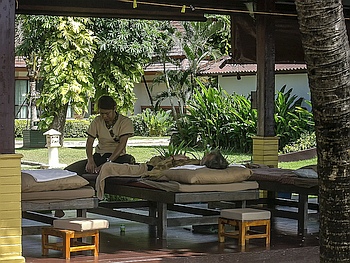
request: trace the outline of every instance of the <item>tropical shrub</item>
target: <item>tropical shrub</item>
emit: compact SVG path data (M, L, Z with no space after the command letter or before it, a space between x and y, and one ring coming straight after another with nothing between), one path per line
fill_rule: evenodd
M299 98L295 95L292 95L292 88L286 91L286 87L285 84L277 94L275 102L275 114L274 116L276 128L276 134L279 138L280 151L287 145L297 141L304 133L313 132L314 130L313 114L306 109L302 107L303 98Z
M130 116L130 118L132 121L134 129L134 135L137 136L148 136L148 132L147 127L145 123L142 118L142 115L140 114L136 114L138 115L134 115Z
M163 136L168 135L171 128L174 122L173 118L171 114L171 111L167 111L161 110L155 112L148 108L142 112L132 117L133 124L134 122L135 135L150 136Z
M188 118L193 126L197 128L198 140L200 146L204 147L209 146L213 148L218 147L220 143L226 136L229 128L227 125L230 121L230 117L228 113L228 109L229 101L227 92L221 89L207 88L201 84L201 90L197 89L194 93L188 109L189 113Z
M189 103L188 110L189 114L183 117L181 122L177 122L177 131L174 135L171 141L175 144L184 141L190 146L197 146L201 148L217 148L230 149L239 152L246 153L252 151L252 137L256 135L257 131L257 111L251 108L251 103L249 99L241 95L234 94L230 95L225 91L220 88L206 87L203 84L199 83L200 88L194 92L192 99ZM275 108L275 124L276 134L280 139L279 149L281 150L287 145L297 141L304 133L313 132L314 128L313 116L311 112L302 107L303 98L299 98L295 95L292 95L292 89L287 90L284 85L276 95Z
M158 152L160 156L165 158L176 155L186 155L186 154L188 150L186 146L184 141L182 141L179 145L175 145L171 143L166 147L156 147L156 151Z
M256 111L251 109L250 102L247 98L236 94L230 95L224 90L220 88L205 87L202 83L198 83L201 89L195 91L189 105L188 110L189 113L186 117L191 125L190 133L192 138L190 143L193 143L193 137L197 138L196 145L202 148L233 148L238 151L243 152L251 151L251 141L250 137L256 133ZM185 132L179 131L180 134Z
M29 121L25 119L15 119L15 128L14 135L15 133L15 138L23 138L23 130L27 129L28 125L29 127L28 123Z
M64 137L67 138L82 138L87 137L85 133L90 123L89 121L84 119L76 120L74 120L70 119L66 121L66 124L64 130ZM15 119L15 137L18 138L23 138L23 130L27 129L28 127L28 121L25 119Z
M89 126L90 122L88 120L80 119L82 120L77 120L73 119L75 120L67 120L64 129L64 137L67 138L82 138L86 137L86 132Z
M198 140L198 131L197 127L192 124L189 119L187 115L184 115L177 119L175 124L171 132L171 137L170 142L175 145L179 145L180 143L185 142L189 147L193 147L197 146Z
M300 135L302 136L297 140L294 142L283 147L282 151L280 152L285 153L294 152L308 149L316 147L316 137L315 132L310 132L312 133L307 132Z
M257 131L257 111L251 107L251 103L250 99L241 95L234 94L230 96L231 106L229 114L231 115L233 120L230 126L230 131L228 134L226 145L231 145L229 146L237 151L244 152L252 152L252 137L256 135Z

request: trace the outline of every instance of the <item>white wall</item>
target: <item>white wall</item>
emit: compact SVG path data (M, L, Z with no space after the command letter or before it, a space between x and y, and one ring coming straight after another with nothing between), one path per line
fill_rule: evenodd
M296 74L275 74L275 83L276 91L279 91L286 84L286 90L293 88L292 94L302 97L306 100L311 100L309 87L307 75L306 73L300 73ZM251 75L249 76L241 76L241 80L237 80L236 76L225 77L223 76L219 76L218 81L219 85L224 89L230 94L236 93L237 94L247 96L251 94L251 92L256 90L256 75ZM307 107L306 103L304 106Z
M142 83L139 83L135 84L134 89L135 95L137 99L135 103L134 110L134 114L140 113L141 111L141 106L151 106L151 104L147 90L145 85L142 81ZM159 93L166 90L166 88L165 84L156 85L152 88L152 83L148 80L147 79L147 84L153 98ZM170 106L170 104L169 99L167 99L163 101L161 105L164 106ZM157 101L154 101L154 106L156 102Z
M284 84L287 86L286 89L293 88L292 93L307 100L310 100L310 94L308 82L307 75L306 73L300 73L296 74L276 74L275 77L276 91L280 90ZM224 89L230 94L234 93L246 96L250 95L252 91L256 90L256 75L250 75L248 76L241 76L241 80L237 80L236 76L228 76L230 77L219 76L218 81L220 86ZM134 91L138 101L135 102L134 113L136 114L141 112L141 106L151 106L148 94L144 82L141 83L135 84ZM165 86L166 85L163 84L153 87L152 94L154 96L161 91L165 90ZM150 76L147 78L149 89L151 89L152 85ZM169 106L169 99L162 102L162 106ZM304 106L309 108L306 104Z

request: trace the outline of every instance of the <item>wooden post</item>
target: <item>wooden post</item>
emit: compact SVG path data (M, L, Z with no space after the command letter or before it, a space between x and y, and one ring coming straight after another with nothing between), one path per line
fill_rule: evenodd
M15 98L14 100L15 92L15 59L14 48L15 14L15 1L11 0L0 1L0 124L0 153L11 154L15 152L14 125L15 113L14 106Z
M22 155L18 154L0 154L0 169L1 173L0 178L0 241L0 262L9 263L21 263L26 261L22 255L22 244L21 213L21 161Z
M9 263L21 263L26 261L22 256L21 221L21 161L22 155L15 154L14 126L15 112L14 114L15 76L14 35L15 27L15 5L16 1L10 0L4 0L0 2L0 124L0 198L0 262Z
M275 37L274 33L275 29L273 16L263 15L256 15L257 23L256 29L257 35L256 41L257 51L257 108L258 114L257 137L253 139L253 162L269 165L276 167L278 166L278 139L275 135L274 108L275 94ZM258 0L258 11L273 11L275 8L274 0Z
M264 15L257 15L257 39L256 37L257 45L257 97L258 119L258 130L257 135L266 137L275 136L274 112L275 90L275 47L274 24L274 19L272 16ZM259 0L258 5L259 11L274 11L274 0Z

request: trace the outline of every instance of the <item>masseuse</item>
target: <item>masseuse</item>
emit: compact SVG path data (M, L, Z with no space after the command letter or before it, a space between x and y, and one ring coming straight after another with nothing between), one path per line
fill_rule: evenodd
M87 159L72 164L65 168L68 170L73 171L80 175L87 173L98 173L102 164L106 162L125 163L134 164L135 160L133 156L126 153L126 147L128 139L134 135L134 128L131 119L121 114L116 111L116 103L112 97L106 95L99 98L98 103L98 108L99 114L91 123L87 131L86 152ZM93 153L93 146L96 139L99 141Z

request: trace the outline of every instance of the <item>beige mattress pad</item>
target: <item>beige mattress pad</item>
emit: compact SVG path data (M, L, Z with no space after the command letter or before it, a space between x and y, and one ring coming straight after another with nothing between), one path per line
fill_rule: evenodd
M141 183L145 184L152 187L170 192L225 192L240 191L253 189L257 189L260 187L256 181L246 181L234 183L218 184L182 184L178 182L174 181L163 182L150 180L142 180Z
M86 186L76 189L63 190L55 191L28 192L22 193L22 201L35 201L46 202L59 201L76 199L83 198L87 198L95 196L95 189L90 186Z

